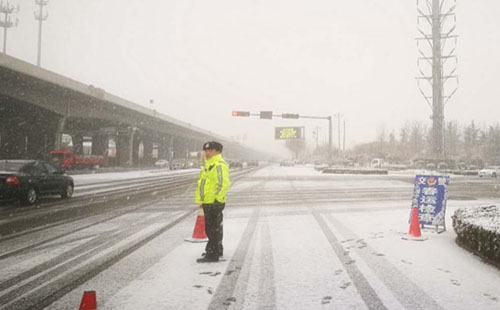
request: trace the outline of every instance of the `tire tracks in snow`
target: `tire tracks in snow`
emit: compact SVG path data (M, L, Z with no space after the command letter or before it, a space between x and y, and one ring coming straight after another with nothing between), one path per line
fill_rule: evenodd
M376 250L367 245L361 250L356 250L356 254L363 259L367 265L395 296L398 301L407 309L417 309L428 310L433 309L440 310L444 309L431 297L427 293L414 283L388 260L382 256L372 255L375 251ZM359 240L360 238L331 214L324 215L340 234L341 233L346 239L352 239ZM333 232L323 218L321 218L326 230L333 235ZM342 245L337 241L336 247L340 246L341 250L345 251Z
M368 309L379 310L387 309L373 288L362 273L354 263L354 261L345 251L343 247L320 214L313 209L312 213L323 233L327 239L342 265L353 282L353 283Z

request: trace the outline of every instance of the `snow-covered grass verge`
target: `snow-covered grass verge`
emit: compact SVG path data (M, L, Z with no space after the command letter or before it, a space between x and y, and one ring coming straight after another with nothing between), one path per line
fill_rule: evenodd
M500 268L500 207L493 205L492 206L470 207L458 209L452 217L454 230L457 234L457 243L468 250Z

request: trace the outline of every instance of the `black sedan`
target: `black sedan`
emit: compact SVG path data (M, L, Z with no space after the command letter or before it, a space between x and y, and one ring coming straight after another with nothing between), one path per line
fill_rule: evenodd
M57 168L46 162L34 160L0 160L0 200L13 199L17 199L28 205L34 204L40 196L49 195L61 195L62 198L69 198L73 196L74 184L73 180L70 176L66 175L64 171Z

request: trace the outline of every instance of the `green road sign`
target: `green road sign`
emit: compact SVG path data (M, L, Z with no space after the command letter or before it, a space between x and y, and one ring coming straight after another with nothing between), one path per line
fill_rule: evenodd
M275 130L275 139L280 140L299 139L303 139L304 137L304 127L276 127Z

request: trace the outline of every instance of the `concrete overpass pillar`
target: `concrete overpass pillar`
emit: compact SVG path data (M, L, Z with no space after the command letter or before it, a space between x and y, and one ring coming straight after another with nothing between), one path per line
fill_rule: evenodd
M73 147L73 153L77 155L82 155L83 153L83 146L84 138L83 134L79 133L71 135Z
M61 149L62 147L62 136L64 132L66 123L67 117L63 117L58 119L58 126L54 136L55 142L55 149ZM83 151L83 146L82 147L82 153ZM83 145L83 141L82 144Z
M27 136L27 151L29 159L44 159L49 151L48 147L46 144L48 139L47 135L42 132L38 131L30 131Z
M190 152L198 152L202 150L202 143L198 143L200 142L196 140L191 140Z
M188 148L188 140L184 138L180 137L175 137L174 140L173 146L174 158L186 158L188 154L187 153L189 149Z
M158 143L158 159L169 159L168 153L168 146L166 142L162 139L163 140Z
M119 132L116 138L116 154L117 162L119 166L132 166L134 163L134 143L136 132L135 130L131 130L128 132Z
M94 135L92 138L92 155L107 156L107 154L109 146L109 137L106 135L100 134L98 135Z
M174 144L175 140L174 136L170 136L169 138L168 147L168 159L170 162L175 158L174 153Z
M143 140L144 154L143 159L143 163L149 165L153 164L153 141L148 139L144 139L146 140Z
M139 163L139 148L141 144L141 141L136 134L132 140L132 164L130 165L134 165Z

